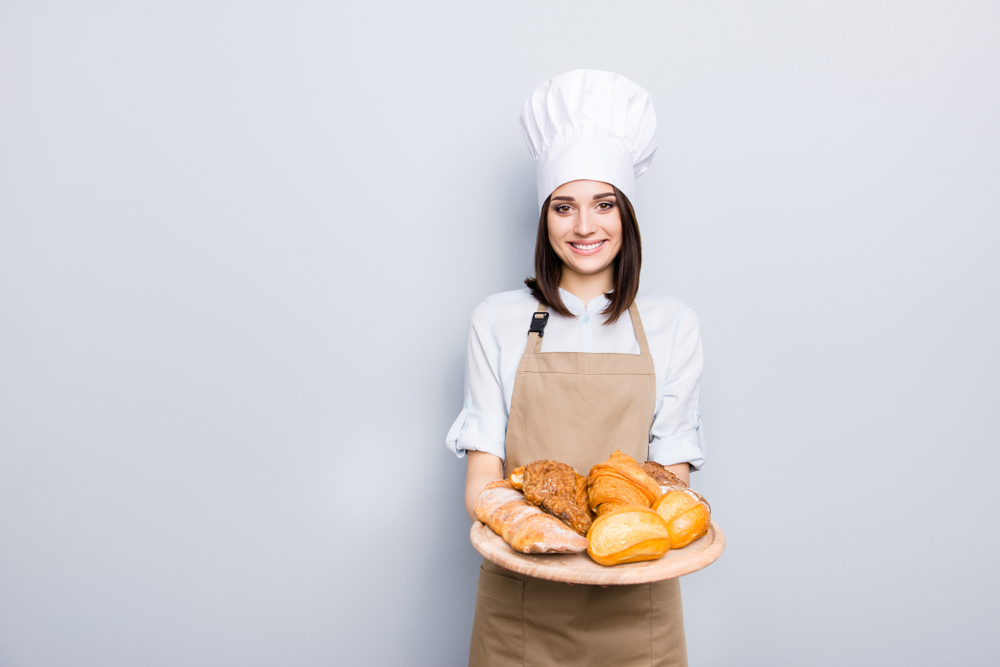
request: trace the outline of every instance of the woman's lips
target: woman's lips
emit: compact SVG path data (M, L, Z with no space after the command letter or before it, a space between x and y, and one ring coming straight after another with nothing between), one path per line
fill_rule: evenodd
M600 241L588 242L584 243L578 242L568 242L568 244L574 253L581 255L590 255L595 254L601 250L606 242L606 240L602 240Z

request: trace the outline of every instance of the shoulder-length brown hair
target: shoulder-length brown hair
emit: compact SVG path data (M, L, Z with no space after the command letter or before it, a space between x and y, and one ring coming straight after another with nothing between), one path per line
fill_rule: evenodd
M614 290L611 294L608 305L602 312L608 315L606 324L613 324L629 307L638 292L641 264L641 240L634 210L628 198L616 187L612 185L622 222L622 244L614 263ZM574 317L564 304L559 293L559 288L563 267L562 261L555 252L550 242L547 223L551 196L546 199L541 211L536 241L534 264L535 276L526 278L525 282L534 297L554 311L566 317Z

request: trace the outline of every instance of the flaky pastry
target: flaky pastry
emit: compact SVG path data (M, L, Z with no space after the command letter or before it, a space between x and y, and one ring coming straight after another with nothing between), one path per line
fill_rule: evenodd
M589 506L598 516L622 506L639 505L649 508L661 494L660 488L656 481L647 474L634 459L616 449L607 461L592 467L588 479Z

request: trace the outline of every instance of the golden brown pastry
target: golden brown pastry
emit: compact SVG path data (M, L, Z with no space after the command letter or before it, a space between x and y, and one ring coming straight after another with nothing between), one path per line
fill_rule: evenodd
M524 553L581 552L587 549L587 539L578 534L559 520L527 502L522 493L512 488L508 481L501 481L493 483L481 493L474 508L477 518L496 532L515 550Z
M579 475L573 467L563 463L547 460L537 460L523 467L523 492L527 501L553 515L581 535L586 535L591 525L592 521L588 505L587 486L587 478Z
M511 471L507 481L512 485L512 487L518 490L523 490L524 466L520 466Z
M606 462L596 465L591 469L588 480L589 507L599 516L622 506L635 505L650 507L661 494L659 486L656 481L647 474L634 459L616 450Z
M664 520L667 524L671 548L677 549L687 545L706 534L711 523L710 508L705 500L696 492L690 489L673 489L665 494L654 503L653 508Z
M594 522L588 534L589 545L587 550L592 559L602 565L608 566L631 562L659 559L671 548L667 523L657 513L647 507L639 505L633 505L618 508L600 515Z

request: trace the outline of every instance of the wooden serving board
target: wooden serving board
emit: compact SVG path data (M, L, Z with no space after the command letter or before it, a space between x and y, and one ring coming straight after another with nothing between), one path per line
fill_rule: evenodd
M617 585L646 583L679 577L702 569L718 559L725 547L725 539L720 527L713 521L707 534L685 547L669 551L661 559L603 567L591 559L585 552L572 554L526 554L514 551L502 538L481 522L476 521L471 530L471 540L475 549L488 560L514 572L542 579L579 584L600 585Z

